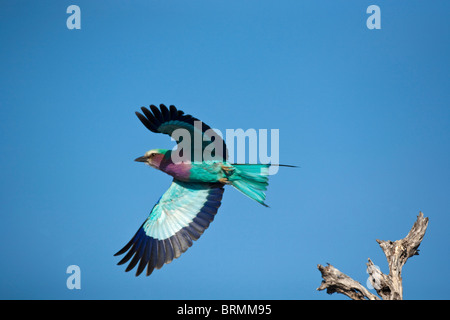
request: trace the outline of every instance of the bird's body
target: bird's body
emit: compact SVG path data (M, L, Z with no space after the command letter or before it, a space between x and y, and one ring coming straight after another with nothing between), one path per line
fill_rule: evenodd
M265 206L265 194L268 184L268 177L270 164L232 164L227 161L226 145L221 138L215 138L213 142L208 142L215 145L216 157L212 158L207 157L198 162L195 158L183 159L186 161L174 161L173 155L174 151L165 149L152 149L134 161L143 162L154 168L164 172L173 177L173 182L154 207L145 221L135 235L123 249L119 251L116 255L127 253L119 264L126 263L131 259L126 271L130 271L139 263L136 274L139 275L147 267L147 276L157 269L177 258L191 246L193 241L197 240L213 220L221 203L225 185L230 185L252 199ZM140 120L150 131L172 135L174 131L181 128L186 130L192 135L196 134L199 129L195 125L195 121L200 121L170 105L170 109L161 104L159 110L156 106L150 105L152 112L145 108L141 108L144 114L136 113ZM201 129L202 137L210 134L210 127L202 123ZM208 145L203 144L201 152Z
M243 193L258 202L266 206L264 202L265 196L264 192L268 184L268 168L271 166L267 164L232 164L224 160L207 160L199 162L174 162L172 156L172 151L164 149L154 149L147 152L145 156L136 159L136 161L145 162L150 166L171 175L175 179L179 181L195 183L215 183L230 184ZM253 186L256 190L251 190Z
M187 182L219 182L219 179L227 177L221 167L228 164L227 162L215 160L208 160L200 162L186 162L174 163L171 156L172 152L171 150L159 149L149 150L148 155L152 156L149 160L149 165L170 175L176 179Z

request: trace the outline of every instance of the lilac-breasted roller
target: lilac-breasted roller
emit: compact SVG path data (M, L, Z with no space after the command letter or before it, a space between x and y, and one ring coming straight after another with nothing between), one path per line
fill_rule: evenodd
M225 143L221 137L214 134L210 127L172 105L168 108L161 104L159 108L151 104L150 109L142 107L142 113L136 112L137 116L147 129L153 132L171 135L178 129L183 129L193 137L197 134L201 138L200 148L202 158L199 162L194 156L196 151L194 147L190 150L179 150L183 141L177 141L177 148L173 150L157 149L152 149L136 160L168 174L173 177L172 183L167 191L161 197L134 236L115 256L127 253L118 264L126 263L131 260L125 271L130 271L137 265L136 277L147 267L147 276L157 269L177 258L189 248L203 233L214 219L215 215L220 207L225 185L230 185L249 197L265 206L265 194L268 184L268 176L270 164L232 164L227 161L227 151ZM174 161L174 154L180 154L184 152L188 155L191 150L190 158L185 161ZM205 152L208 147L215 152Z

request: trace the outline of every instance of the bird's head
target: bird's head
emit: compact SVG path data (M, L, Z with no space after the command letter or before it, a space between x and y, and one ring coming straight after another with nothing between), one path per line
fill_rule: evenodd
M159 169L160 167L161 161L166 157L169 152L170 154L170 150L162 149L154 149L147 151L144 156L139 157L134 160L138 162L143 162L154 168Z

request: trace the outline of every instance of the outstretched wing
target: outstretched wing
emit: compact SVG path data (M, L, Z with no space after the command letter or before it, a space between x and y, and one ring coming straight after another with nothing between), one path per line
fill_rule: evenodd
M174 131L178 129L185 129L190 137L190 161L219 160L227 160L227 151L225 143L221 137L206 124L190 115L185 114L172 105L168 109L165 105L161 104L159 108L154 105L150 105L150 110L144 107L141 108L143 114L136 112L136 114L143 124L152 132L168 134L177 141L177 147L180 149L182 141L178 136L173 136ZM208 148L206 153L204 148ZM186 149L185 145L182 146Z
M157 269L177 258L191 246L193 242L200 237L214 219L220 205L224 190L222 185L206 183L189 183L173 180L172 184L153 208L150 214L134 236L115 256L127 253L118 264L123 264L131 260L125 272L131 271L139 263L136 273L138 277L147 266L147 276L151 274L155 268Z

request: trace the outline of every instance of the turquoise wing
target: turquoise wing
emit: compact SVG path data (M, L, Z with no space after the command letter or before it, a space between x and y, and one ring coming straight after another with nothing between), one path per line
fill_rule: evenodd
M118 264L123 264L131 260L125 271L128 272L138 265L136 276L140 275L146 267L148 277L155 269L159 269L164 265L179 257L183 253L192 245L193 241L197 240L209 226L213 220L220 206L224 190L222 185L207 183L188 183L175 180L153 208L150 214L131 240L115 256L127 253Z
M162 103L159 108L154 105L150 105L150 110L144 107L140 108L143 114L136 112L137 116L147 129L155 133L162 133L172 136L175 130L180 129L185 129L189 133L190 141L190 148L191 162L195 161L200 162L203 160L226 160L228 156L226 145L222 138L206 124L194 117L183 112L172 105L168 108ZM177 144L177 148L182 149L182 139L178 139ZM198 140L200 144L194 143L194 140ZM215 150L211 152L204 152L207 147L208 151ZM172 137L176 140L178 137Z

